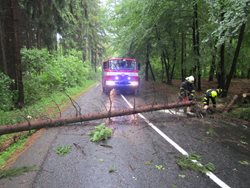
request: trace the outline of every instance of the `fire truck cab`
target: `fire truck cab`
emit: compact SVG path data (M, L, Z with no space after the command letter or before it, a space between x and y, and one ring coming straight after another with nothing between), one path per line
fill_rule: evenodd
M107 94L109 93L111 89L116 89L128 91L131 91L137 94L139 90L139 86L140 82L139 73L140 66L139 63L137 63L135 59L129 58L111 58L103 62L102 69L102 84L103 92Z

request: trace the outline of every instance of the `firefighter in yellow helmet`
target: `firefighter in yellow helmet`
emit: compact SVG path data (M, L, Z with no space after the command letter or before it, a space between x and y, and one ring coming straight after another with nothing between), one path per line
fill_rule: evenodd
M213 102L213 107L216 108L216 97L220 95L221 95L222 91L222 89L208 89L205 93L203 100L203 106L204 104L203 108L206 110L208 109L209 105L209 101L211 98L212 104Z

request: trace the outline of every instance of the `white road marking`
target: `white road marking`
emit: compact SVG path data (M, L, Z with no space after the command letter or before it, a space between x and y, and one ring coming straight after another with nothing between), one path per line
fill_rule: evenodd
M182 148L170 138L164 133L153 124L145 117L140 113L138 115L152 128L159 134L168 142L182 154L186 156L190 155ZM229 186L217 177L216 175L209 171L205 174L218 185L222 188L230 188L230 186ZM121 96L126 103L127 103L130 108L134 108L122 94ZM201 165L198 161L193 160L193 162L198 164Z

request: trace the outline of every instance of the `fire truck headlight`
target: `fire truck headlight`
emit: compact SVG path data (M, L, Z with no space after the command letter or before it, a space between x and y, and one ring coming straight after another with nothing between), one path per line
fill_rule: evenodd
M131 86L138 86L138 81L132 81L131 84Z
M119 77L117 76L115 76L115 80L119 80Z
M131 77L126 78L129 80L131 80Z
M114 86L115 84L115 82L113 81L106 81L106 85L109 86Z

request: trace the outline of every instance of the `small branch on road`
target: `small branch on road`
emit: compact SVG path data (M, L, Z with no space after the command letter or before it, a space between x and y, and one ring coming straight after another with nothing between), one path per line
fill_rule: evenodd
M114 148L112 146L105 144L100 144L100 146L108 148Z
M52 101L56 106L60 114L60 117L62 117L62 114L59 106L53 98L51 98Z
M86 154L83 149L79 144L75 143L72 144L76 147L76 149L80 150L83 155L86 156Z
M66 93L65 94L70 100L74 108L75 108L75 111L76 111L76 116L81 115L81 108L78 103L74 100ZM79 107L77 108L76 105ZM75 105L75 104L77 104ZM79 108L79 109L78 109Z

